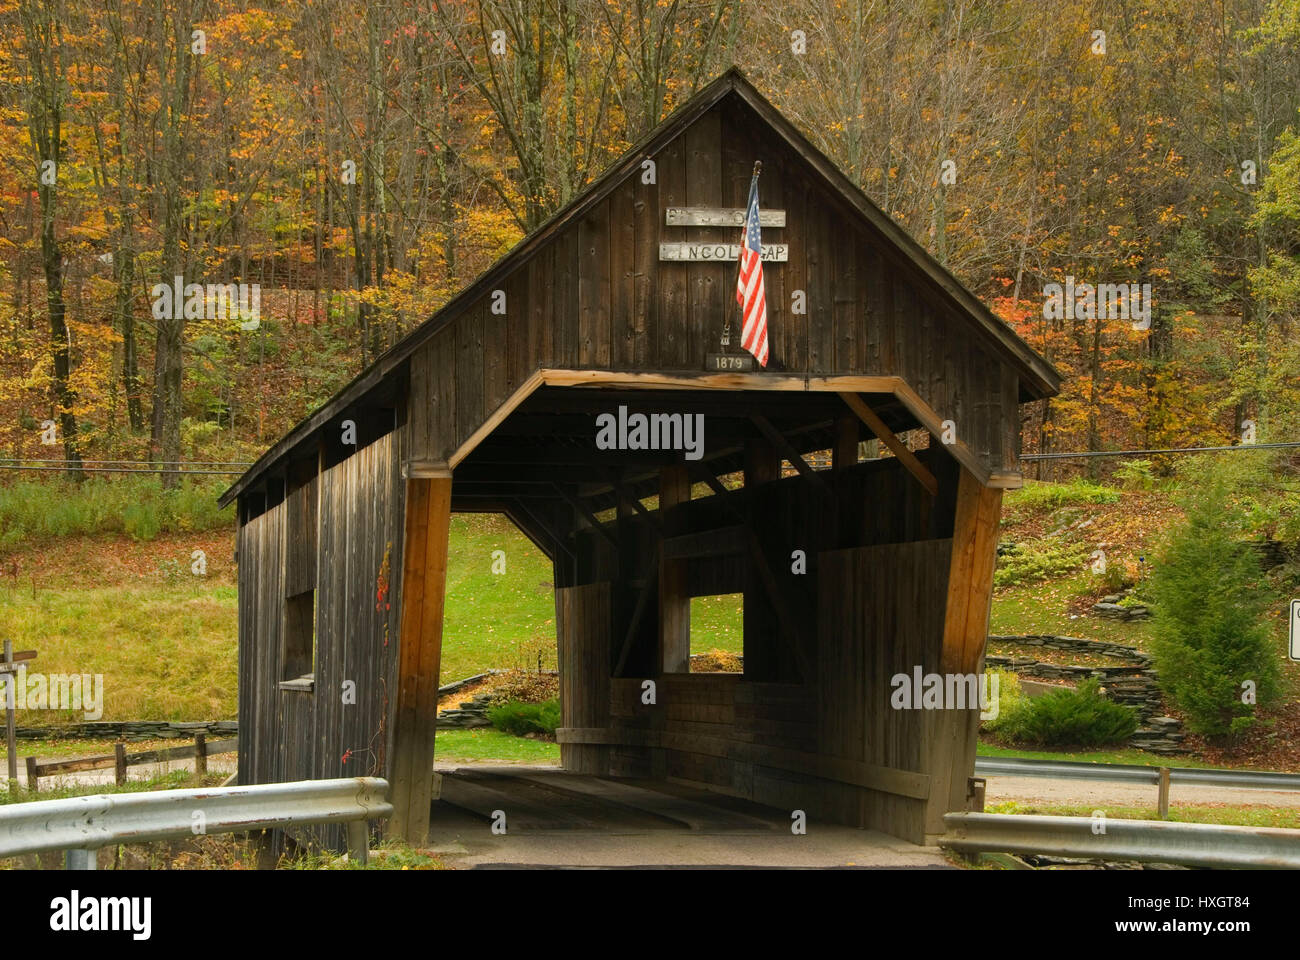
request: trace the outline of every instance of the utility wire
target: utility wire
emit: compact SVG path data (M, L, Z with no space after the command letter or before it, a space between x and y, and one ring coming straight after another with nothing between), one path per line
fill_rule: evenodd
M223 461L171 461L149 460L94 460L84 459L79 462L84 464L107 465L132 465L185 466L219 466L244 467L251 466L253 462ZM64 458L0 458L0 464L65 464L71 462Z
M68 462L61 465L17 465L0 463L0 470L41 471L97 473L121 473L195 475L240 475L246 471L240 470L150 468L79 466L74 462Z
M1177 448L1137 450L1103 451L1060 453L1028 454L1020 456L1020 461L1036 461L1060 459L1137 456L1165 454L1182 454L1216 452L1239 452L1243 451L1294 448L1300 447L1300 442L1279 442L1277 443L1246 443L1229 446Z

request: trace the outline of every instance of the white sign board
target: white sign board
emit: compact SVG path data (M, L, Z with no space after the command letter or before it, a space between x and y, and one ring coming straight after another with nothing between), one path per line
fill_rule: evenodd
M661 261L679 261L702 262L725 261L738 262L741 246L737 243L707 242L668 242L659 244L659 256ZM762 262L788 262L788 244L767 244L762 245Z
M742 208L668 207L665 212L665 224L672 226L718 226L739 228L744 226L746 210ZM759 217L760 227L767 228L786 227L786 211L781 209L760 209Z
M1294 661L1300 661L1300 600L1293 599L1290 604L1289 635L1289 658Z

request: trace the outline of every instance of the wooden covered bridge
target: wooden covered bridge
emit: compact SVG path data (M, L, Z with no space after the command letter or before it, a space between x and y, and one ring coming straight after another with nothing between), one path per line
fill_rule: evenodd
M891 677L900 673L972 673L982 668L1002 488L1018 486L1019 404L1055 394L1059 375L878 209L734 70L688 101L608 173L269 450L222 498L238 502L240 783L377 774L392 782L392 833L420 843L428 830L450 513L487 510L506 514L553 562L563 724L558 734L565 768L587 774L667 778L915 841L942 830L941 813L964 808L976 743L978 709L891 710ZM756 159L764 164L760 182L771 363L751 369L740 350L734 298L739 221ZM691 597L743 592L743 674L689 673ZM599 416L632 418L652 414L657 432L702 422L702 445L596 442ZM932 438L914 455L896 437L920 427ZM831 469L812 469L805 455L831 449ZM870 439L894 455L859 457ZM730 317L731 346L720 343Z

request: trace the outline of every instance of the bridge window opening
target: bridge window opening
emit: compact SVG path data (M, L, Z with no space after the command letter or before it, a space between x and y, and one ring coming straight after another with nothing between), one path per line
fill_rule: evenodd
M744 638L743 593L692 597L690 603L690 652L689 673L743 673Z
M292 596L286 599L283 637L281 681L310 689L309 685L314 679L315 655L315 598L316 590L312 589Z

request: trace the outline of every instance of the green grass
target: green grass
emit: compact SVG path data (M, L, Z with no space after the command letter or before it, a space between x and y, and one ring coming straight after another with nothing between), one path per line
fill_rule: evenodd
M386 841L370 849L368 863L363 865L331 852L314 852L291 858L283 858L277 865L277 869L292 870L440 870L446 868L441 860L399 841Z
M1175 822L1217 824L1300 829L1300 808L1231 805L1213 806L1180 805L1171 801L1168 821ZM1100 808L1108 819L1136 820L1159 820L1156 807L1113 806L1100 804L1031 804L1018 801L1007 801L985 806L986 813L1009 814L1090 817Z
M1006 492L1003 509L1012 517L1033 513L1041 513L1067 506L1107 504L1118 502L1120 498L1120 491L1079 478L1061 483L1027 481L1021 489Z
M1151 628L1150 621L1122 622L1086 615L1071 620L1066 603L1074 597L1085 593L1091 595L1095 590L1097 577L1089 572L1080 572L1072 576L1046 583L1020 585L998 591L993 602L990 629L991 634L1052 634L1119 643L1145 649L1149 641ZM1033 649L1026 647L1028 655Z
M703 654L715 649L739 655L743 653L743 594L693 597L690 601L690 642L691 654Z
M130 779L120 786L114 783L76 784L58 785L58 778L43 780L41 789L33 794L21 788L11 796L6 790L0 790L0 804L7 804L103 794L129 793L161 790L194 788L219 785L229 774L210 774L200 782L191 770L176 770L144 778ZM55 785L46 788L47 782Z
M1169 757L1151 753L1130 747L1099 750L1074 751L1034 750L1006 747L981 740L978 746L978 755L989 757L1006 757L1039 760L1123 764L1149 766L1192 767L1213 768L1217 765L1180 755Z
M457 761L468 762L494 760L534 763L559 762L560 749L558 744L540 740L517 737L491 728L482 728L467 730L439 730L436 736L435 757L440 761Z
M222 482L186 478L178 488L164 491L156 478L123 476L114 478L92 477L79 485L65 480L21 481L0 487L0 549L34 541L40 542L62 537L123 534L138 540L151 540L161 533L186 533L209 530L233 523L233 508L218 510L215 502L223 487Z
M103 675L103 720L196 720L233 718L236 714L237 683L236 590L231 586L180 580L177 584L121 585L110 587L66 587L36 591L0 588L0 617L17 650L36 649L37 657L28 667L28 672ZM85 720L81 712L26 709L18 712L18 725L39 726Z
M483 514L454 516L451 522L446 604L441 665L441 680L446 683L493 668L524 667L536 670L539 653L545 668L556 668L555 613L550 561L507 520L501 517ZM493 573L494 550L504 552L504 573Z

